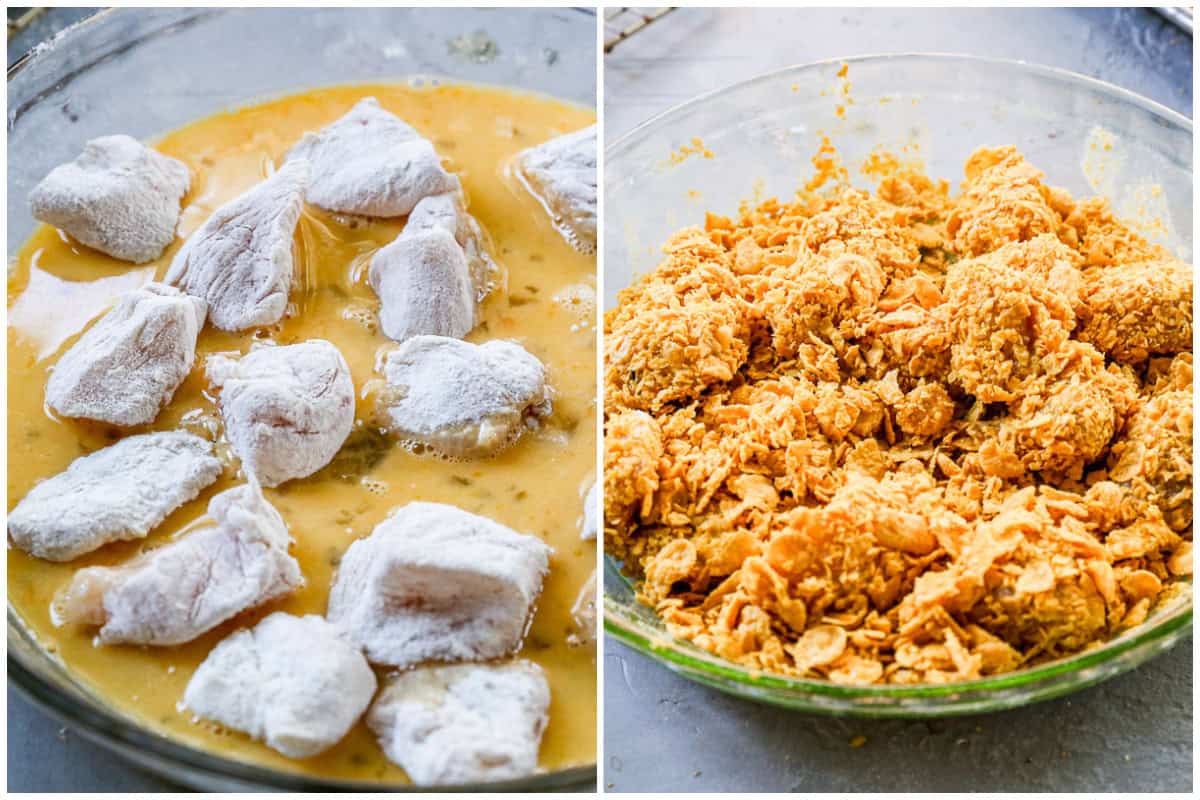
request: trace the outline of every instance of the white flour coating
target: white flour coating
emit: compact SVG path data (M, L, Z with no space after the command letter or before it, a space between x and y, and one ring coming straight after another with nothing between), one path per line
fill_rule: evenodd
M211 385L220 391L219 407L227 438L247 475L255 476L261 485L271 487L295 478L307 477L328 464L340 448L353 428L355 408L354 386L348 366L338 349L326 340L312 340L294 345L257 348L238 360L222 355L210 356L206 363L206 373Z
M408 215L423 197L451 191L457 183L444 169L432 144L400 118L382 108L374 97L367 97L357 103L346 115L316 133L306 133L287 155L287 160L304 159L311 164L312 178L306 194L307 201L330 211L376 217L394 217Z
M481 301L495 288L500 278L500 268L488 253L484 234L481 227L472 215L467 213L465 196L456 176L453 191L423 198L406 222L404 231L419 232L440 229L452 234L461 248L466 259L471 284L477 301Z
M180 204L190 185L189 170L182 162L165 156L124 135L113 135L90 140L76 159L53 169L29 194L31 214L37 219L63 230L80 242L115 258L136 263L144 263L158 258L174 239L181 208Z
M593 125L522 151L517 157L517 171L529 191L540 200L564 238L577 250L583 253L595 253L597 237L597 155L596 126Z
M584 502L583 523L580 537L585 540L595 540L598 532L599 508L599 502L596 483L593 483L586 495Z
M522 660L500 665L462 665L420 668L393 676L367 714L367 721L388 758L402 767L417 785L448 785L519 778L536 772L541 738L548 721L550 691L541 668L530 662Z
M206 303L165 284L151 283L122 295L113 309L83 334L56 363L46 385L46 404L61 416L91 419L123 426L136 426L152 422L187 376L194 362L196 341L206 316Z
M293 235L301 213L309 172L307 162L290 160L273 175L218 209L189 237L176 255L164 281L208 302L211 323L221 330L236 331L277 323L284 315L293 278Z
M351 544L342 558L330 595L327 618L363 648L372 663L406 667L429 661L485 660L509 655L519 647L548 566L550 548L534 536L519 533L489 519L442 503L412 502L396 510L366 537Z
M250 629L241 629L221 641L197 668L186 688L182 704L199 716L243 732L290 758L307 758L328 749L344 737L370 705L378 681L359 649L344 641L333 626L317 615L298 617L276 611Z
M380 322L385 335L399 342L418 335L435 335L461 338L477 325L477 305L496 286L499 269L488 254L479 224L466 212L461 190L422 198L416 206L399 236L372 256L369 274L370 283L381 301Z
M479 345L460 340L435 336L418 336L406 341L385 356L382 371L388 387L384 401L391 431L406 441L422 444L445 456L456 458L487 457L513 444L527 426L550 413L550 392L542 363L517 343L495 339Z
M581 589L571 609L573 624L572 630L568 638L570 644L578 646L594 643L597 635L596 580L596 572L594 569Z
M65 471L34 486L8 515L8 534L17 547L37 557L53 561L69 561L113 541L143 538L172 512L217 480L221 472L221 462L212 455L212 443L188 433L173 431L127 437L110 446L74 460Z
M213 497L207 509L212 522L116 567L88 567L76 572L60 607L60 622L101 626L97 640L102 644L126 643L168 646L188 642L247 609L290 593L304 584L299 564L287 551L291 540L283 519L254 484L243 484Z

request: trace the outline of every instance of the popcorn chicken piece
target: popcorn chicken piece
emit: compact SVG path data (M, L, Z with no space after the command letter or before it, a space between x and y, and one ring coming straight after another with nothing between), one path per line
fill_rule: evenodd
M385 335L399 342L419 335L434 335L461 338L477 325L478 303L492 291L498 279L499 268L487 253L482 232L474 218L465 211L461 190L425 197L418 202L400 235L371 258L369 281L381 301L380 322Z
M46 404L61 416L90 419L122 426L137 426L152 422L190 372L194 362L196 341L206 315L206 303L162 283L151 283L121 296L113 309L87 330L56 363L46 385Z
M624 527L636 516L646 517L650 515L654 493L659 488L658 461L664 453L662 433L658 424L652 416L642 411L626 411L609 417L606 423L604 458L604 526Z
M287 162L271 176L216 210L186 241L173 260L163 281L207 301L211 324L222 330L233 331L274 324L282 318L286 309L293 276L293 237L302 209L304 192L309 180L308 162L296 160Z
M1020 399L1010 405L1010 414L1000 422L1000 437L1011 441L1010 449L1030 471L1051 471L1079 481L1085 467L1101 459L1107 452L1108 446L1125 426L1127 418L1137 403L1139 387L1134 379L1114 366L1106 368L1103 356L1088 344L1070 341L1056 355L1054 361L1063 366L1060 372L1040 376L1028 382Z
M617 308L605 314L604 330L606 397L606 406L620 405L655 412L671 404L690 401L710 387L730 381L747 359L750 327L749 306L737 295L738 281L729 268L731 255L695 228L679 232L664 248L668 257L658 269L636 286L621 291Z
M1173 530L1181 532L1190 529L1193 519L1193 395L1190 387L1186 390L1167 390L1149 399L1131 417L1124 439L1113 446L1109 475L1111 480L1132 483L1139 494L1153 500L1162 512L1167 523Z
M327 750L342 739L369 707L377 685L376 677L360 651L340 637L335 627L315 614L299 617L276 611L251 628L238 630L220 642L197 668L185 690L183 705L199 716L243 732L290 758L306 758Z
M516 532L489 519L438 503L412 502L396 510L367 537L352 543L342 558L330 596L327 618L364 649L371 662L407 668L425 661L487 660L511 654L519 647L531 609L548 568L549 548L535 537Z
M238 360L220 354L209 358L205 369L212 385L220 391L219 407L228 440L248 474L267 487L313 474L331 461L353 429L355 412L354 383L345 360L335 346L324 340L317 339L294 345L257 348Z
M188 642L243 611L295 591L304 584L298 562L287 552L291 540L283 519L254 484L245 484L218 494L209 502L208 513L213 522L116 567L90 567L78 570L62 599L59 622L99 626L98 640L102 645L123 643L169 646Z
M383 109L375 97L367 97L355 104L346 115L316 133L307 133L287 154L287 162L306 161L311 165L311 181L306 190L306 199L313 204L334 212L377 217L397 217L410 214L422 198L451 191L457 188L457 180L444 169L432 144L397 116Z
M1192 267L1174 259L1124 264L1084 270L1082 289L1084 308L1080 316L1079 340L1091 343L1119 363L1135 365L1145 362L1150 356L1163 353L1172 354L1191 348L1192 339Z
M957 251L969 256L976 256L992 251L1007 243L1028 241L1040 234L1056 234L1063 220L1048 202L1049 191L1042 184L1043 173L1028 163L1012 145L996 148L979 148L967 160L962 193L951 202L951 212L947 220L946 229Z
M74 460L65 471L34 486L8 515L8 533L17 547L38 557L53 561L68 561L115 541L143 538L172 512L219 478L221 462L212 455L212 443L184 432L161 432L127 437L110 446Z
M369 711L367 721L388 758L404 769L417 785L440 786L519 778L536 772L541 738L548 721L550 690L540 667L530 662L521 660L499 665L462 665L420 668L392 676Z
M581 253L595 253L597 233L597 154L596 125L588 127L550 140L521 152L516 159L517 172L525 186L542 204L565 240Z
M828 341L837 335L842 322L873 311L883 291L887 278L881 265L874 259L850 253L845 253L831 259L815 258L800 259L792 269L796 272L765 294L766 318L771 327L774 347L784 357L795 356L801 345L816 336Z
M34 218L59 228L84 244L120 260L141 264L158 258L174 239L180 212L180 204L190 185L189 170L182 162L162 155L124 134L88 140L79 158L53 169L30 193L29 204Z
M947 272L945 292L951 312L948 326L951 342L950 379L983 402L1009 401L1016 398L1025 382L1043 370L1043 361L1064 345L1076 325L1075 308L1078 304L1078 270L1068 262L1051 262L1046 269L1029 257L1039 255L1037 242L1004 246L991 254L955 263Z
M1135 231L1114 217L1108 199L1101 197L1082 199L1071 208L1065 221L1077 241L1077 246L1087 266L1107 266L1169 259L1169 253L1160 246L1151 244Z
M474 458L491 456L512 445L525 429L550 413L550 392L542 363L517 343L493 339L480 345L441 336L420 336L409 339L385 356L382 371L387 383L385 407L392 432L407 442L419 444L450 458Z

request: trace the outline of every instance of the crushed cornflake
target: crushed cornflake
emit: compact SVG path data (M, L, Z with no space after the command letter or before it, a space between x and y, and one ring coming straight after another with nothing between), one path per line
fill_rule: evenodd
M681 230L666 243L660 267L620 294L620 304L605 316L605 542L673 634L750 669L850 684L949 682L996 674L1085 649L1143 621L1176 581L1192 573L1192 269L1115 219L1103 197L1076 201L1010 147L979 150L967 161L961 193L901 166L882 179L874 195L850 188L837 170L833 187L742 208L736 220L709 213L704 227Z

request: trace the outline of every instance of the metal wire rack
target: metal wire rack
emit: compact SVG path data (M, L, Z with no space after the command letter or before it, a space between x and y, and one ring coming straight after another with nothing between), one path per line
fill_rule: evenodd
M676 9L672 7L648 8L647 7L604 8L604 30L605 34L604 53L611 52L617 45L651 25Z

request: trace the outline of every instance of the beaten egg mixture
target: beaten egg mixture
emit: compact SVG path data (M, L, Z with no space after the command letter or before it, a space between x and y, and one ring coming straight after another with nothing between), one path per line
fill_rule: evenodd
M594 289L594 257L579 254L564 242L539 204L508 171L518 151L594 122L594 112L549 98L483 87L359 85L316 90L217 115L169 134L154 145L158 151L187 163L192 175L175 243L154 263L135 267L87 249L48 226L40 226L20 251L10 272L8 296L9 510L38 482L64 470L75 458L110 444L130 431L84 421L57 419L44 408L44 385L55 360L123 292L162 277L180 245L215 209L261 180L303 133L325 127L365 96L373 96L429 139L464 184L470 211L489 235L492 255L507 273L507 287L488 296L470 340L515 339L546 365L555 410L542 426L493 459L456 462L410 453L377 431L370 400L378 356L394 344L377 329L378 301L365 276L371 254L397 237L404 221L344 217L306 205L296 233L297 273L286 318L277 325L231 335L208 326L200 333L194 370L147 431L182 429L210 438L219 437L219 416L204 379L204 358L211 353L247 352L255 339L283 345L320 337L337 345L351 369L358 394L356 427L334 461L315 475L264 492L288 524L307 585L292 596L258 607L179 647L96 646L91 628L52 624L54 597L82 566L119 564L179 534L202 517L211 496L242 482L235 459L227 458L224 476L140 541L115 543L66 564L43 561L11 548L8 552L8 600L40 644L122 715L193 747L261 765L333 778L404 782L404 772L386 759L362 721L338 745L313 758L295 762L246 737L176 709L192 672L220 639L274 611L323 615L337 561L352 541L365 536L396 507L415 500L449 503L541 538L553 548L550 570L520 655L543 666L551 689L550 720L540 750L540 766L548 771L595 761L595 663L593 647L570 644L572 606L595 566L594 545L579 538L584 495L595 476L595 314L586 287Z

